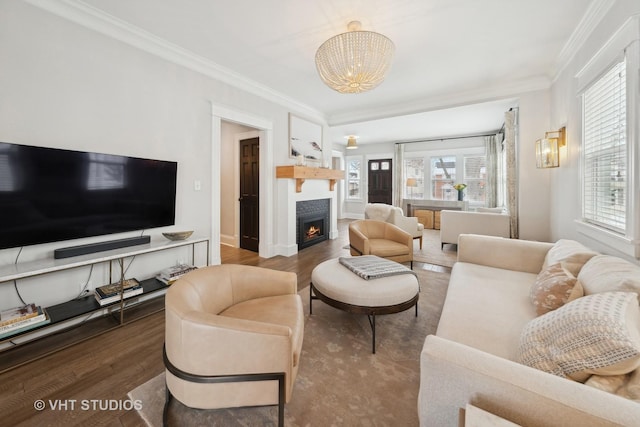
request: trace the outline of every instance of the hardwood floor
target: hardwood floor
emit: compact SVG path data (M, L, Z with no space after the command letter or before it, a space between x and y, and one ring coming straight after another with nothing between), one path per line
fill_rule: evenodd
M159 312L57 352L51 355L18 367L0 375L0 426L70 426L74 425L127 426L144 426L136 411L118 407L128 405L127 392L163 372L162 349L164 337L164 312ZM298 273L298 290L308 286L313 268L322 261L349 254L344 246L348 244L347 219L338 223L339 235L337 239L325 241L310 247L291 257L259 258L256 253L221 245L222 263L233 263L259 266ZM46 409L39 411L33 408L37 401L43 401Z

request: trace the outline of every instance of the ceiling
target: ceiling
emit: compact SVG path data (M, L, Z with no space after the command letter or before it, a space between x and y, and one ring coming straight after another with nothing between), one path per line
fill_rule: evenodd
M516 103L512 94L549 87L568 45L587 15L603 0L547 0L525 1L501 0L238 0L231 1L196 0L83 0L85 4L195 54L232 75L241 76L288 99L304 105L326 119L332 129L332 141L345 143L344 135L355 134L360 136L359 144L481 133L501 128L503 113ZM346 30L347 22L361 20L363 29L383 33L395 43L396 51L391 69L385 81L377 89L361 94L340 94L326 87L318 77L314 60L316 49L327 39Z

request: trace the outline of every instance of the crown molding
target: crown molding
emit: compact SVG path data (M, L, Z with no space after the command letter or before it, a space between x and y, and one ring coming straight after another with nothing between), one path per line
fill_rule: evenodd
M584 44L589 36L595 29L597 25L601 22L605 15L611 8L617 0L594 0L589 6L579 23L572 33L570 37L563 47L556 59L555 64L550 74L553 82L555 81L561 73L573 59L577 52Z
M509 98L516 98L522 94L535 91L549 89L552 81L546 76L539 76L534 78L502 84L498 87L485 89L481 88L476 90L447 94L443 94L431 96L427 95L414 102L404 102L396 104L389 104L368 109L353 111L347 111L328 116L328 126L339 126L366 121L382 119L463 106L471 104L486 102Z
M287 96L203 57L107 13L79 0L25 0L27 3L109 37L120 41L158 57L201 74L285 107L308 115L321 121L325 121L325 115L318 110Z

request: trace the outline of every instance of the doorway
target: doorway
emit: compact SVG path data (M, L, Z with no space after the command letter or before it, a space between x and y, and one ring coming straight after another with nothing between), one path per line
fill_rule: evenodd
M259 138L252 138L239 141L240 145L239 168L240 173L239 186L239 203L240 248L258 252L259 244L259 182L260 178L259 173L260 169L259 154Z
M392 159L368 160L368 203L382 203L392 205L392 184L393 180L392 175Z

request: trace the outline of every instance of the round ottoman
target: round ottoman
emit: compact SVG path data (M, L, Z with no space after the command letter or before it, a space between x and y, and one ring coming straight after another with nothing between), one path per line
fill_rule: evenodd
M352 313L367 315L372 329L372 351L375 355L375 316L401 312L415 306L416 317L418 313L419 285L417 278L414 274L402 274L368 280L363 279L341 264L338 259L332 259L323 262L314 268L311 275L310 294L310 315L313 309L312 304L313 300L318 299L333 307Z

